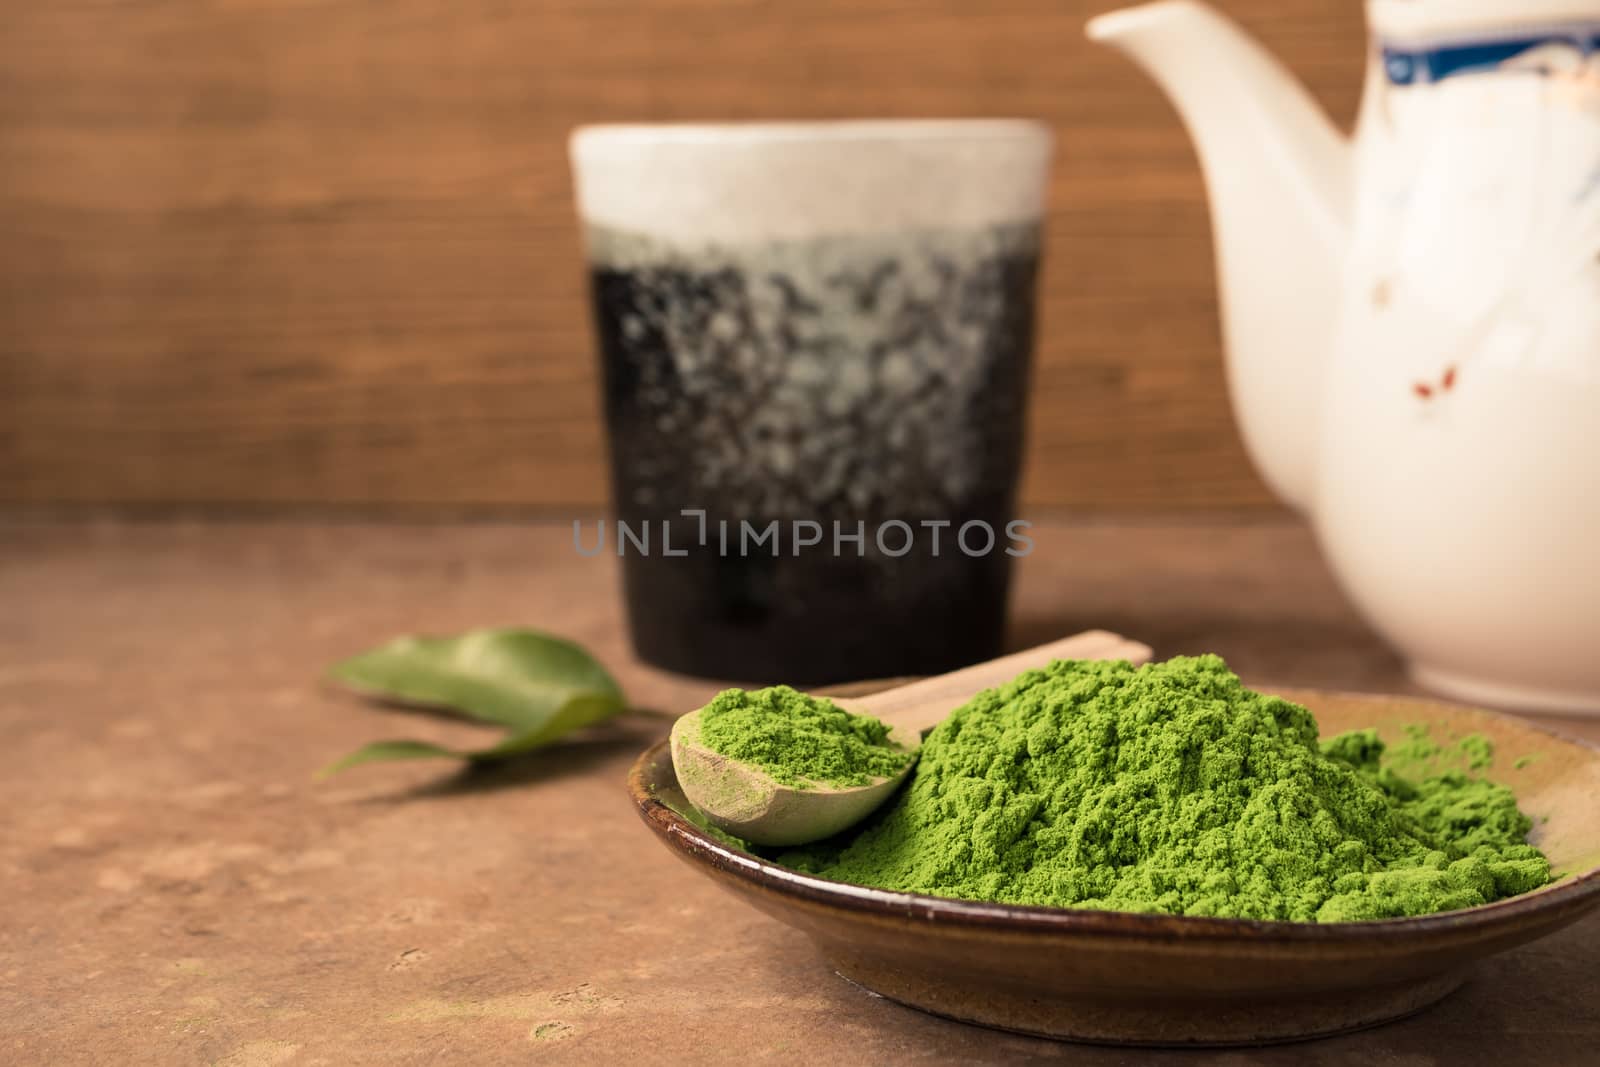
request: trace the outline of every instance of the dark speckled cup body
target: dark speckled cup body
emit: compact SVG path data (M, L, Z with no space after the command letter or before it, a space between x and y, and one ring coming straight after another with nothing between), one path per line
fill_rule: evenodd
M674 671L753 683L817 684L853 678L940 672L999 654L1012 560L1029 547L1013 524L1033 335L1042 194L1050 137L1033 124L957 122L589 129L575 137L574 154L585 224L609 438L615 523L604 550L621 556L631 638L641 659Z

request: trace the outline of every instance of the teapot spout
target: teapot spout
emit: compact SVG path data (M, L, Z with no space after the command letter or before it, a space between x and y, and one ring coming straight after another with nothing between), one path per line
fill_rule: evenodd
M1321 383L1339 300L1340 277L1347 244L1352 162L1348 143L1293 75L1232 22L1197 0L1163 0L1097 17L1087 25L1090 39L1119 48L1147 71L1171 97L1196 143L1211 200L1230 391L1248 451L1269 485L1300 512L1313 508Z

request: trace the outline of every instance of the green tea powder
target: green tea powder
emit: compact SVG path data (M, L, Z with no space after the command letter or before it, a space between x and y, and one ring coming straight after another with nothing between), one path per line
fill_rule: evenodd
M875 778L898 775L915 755L888 744L889 727L874 717L849 713L825 698L812 697L784 685L755 691L732 689L722 692L699 713L701 742L712 751L760 768L783 785L803 787L816 782L841 786L867 785Z
M1371 730L1343 735L1319 746L1317 723L1305 707L1247 690L1219 657L1203 655L1135 668L1124 662L1058 662L981 694L932 731L908 786L864 827L846 837L781 855L780 862L832 879L902 891L1021 904L1279 920L1347 921L1418 915L1482 904L1533 889L1550 881L1549 862L1524 839L1531 825L1506 788L1454 772L1411 783L1379 767L1383 746Z

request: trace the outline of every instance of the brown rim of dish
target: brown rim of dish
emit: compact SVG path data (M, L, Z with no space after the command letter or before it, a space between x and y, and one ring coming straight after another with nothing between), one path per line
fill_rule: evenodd
M646 824L667 843L749 883L817 903L880 915L1015 932L1086 934L1111 937L1146 937L1157 935L1187 939L1307 942L1384 940L1402 932L1445 934L1490 928L1533 914L1570 910L1600 893L1600 865L1543 888L1485 905L1416 917L1331 923L1203 917L991 903L886 890L829 880L796 871L724 845L661 802L646 779L648 770L663 760L670 769L669 743L663 739L641 754L629 770L628 789ZM1600 755L1600 746L1524 719L1518 725ZM1339 697L1380 701L1393 699L1372 694L1336 693ZM1420 704L1446 704L1424 698L1406 698Z

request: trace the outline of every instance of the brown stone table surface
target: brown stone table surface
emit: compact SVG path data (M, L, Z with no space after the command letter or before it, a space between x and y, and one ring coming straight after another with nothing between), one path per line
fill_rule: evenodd
M647 670L631 659L623 636L614 559L577 557L568 524L418 524L242 520L209 522L12 519L0 524L0 719L6 762L0 778L0 1063L313 1064L702 1062L857 1063L995 1062L1304 1064L1579 1063L1600 1059L1600 917L1484 964L1466 989L1422 1016L1360 1034L1268 1050L1155 1053L1057 1044L944 1022L874 997L828 973L803 937L729 898L661 848L638 821L622 788L627 765L668 727L661 716L633 715L586 737L488 772L462 775L447 763L381 764L314 782L317 767L368 740L394 735L463 742L484 736L468 725L371 707L317 681L326 664L398 633L517 623L541 626L583 641L613 667L638 706L673 711L695 706L715 686ZM1408 689L1398 664L1341 599L1304 528L1288 521L1149 520L1043 524L1018 576L1012 639L1016 646L1099 625L1147 640L1162 654L1217 650L1250 681L1379 691ZM1567 731L1600 738L1600 724L1566 721Z

